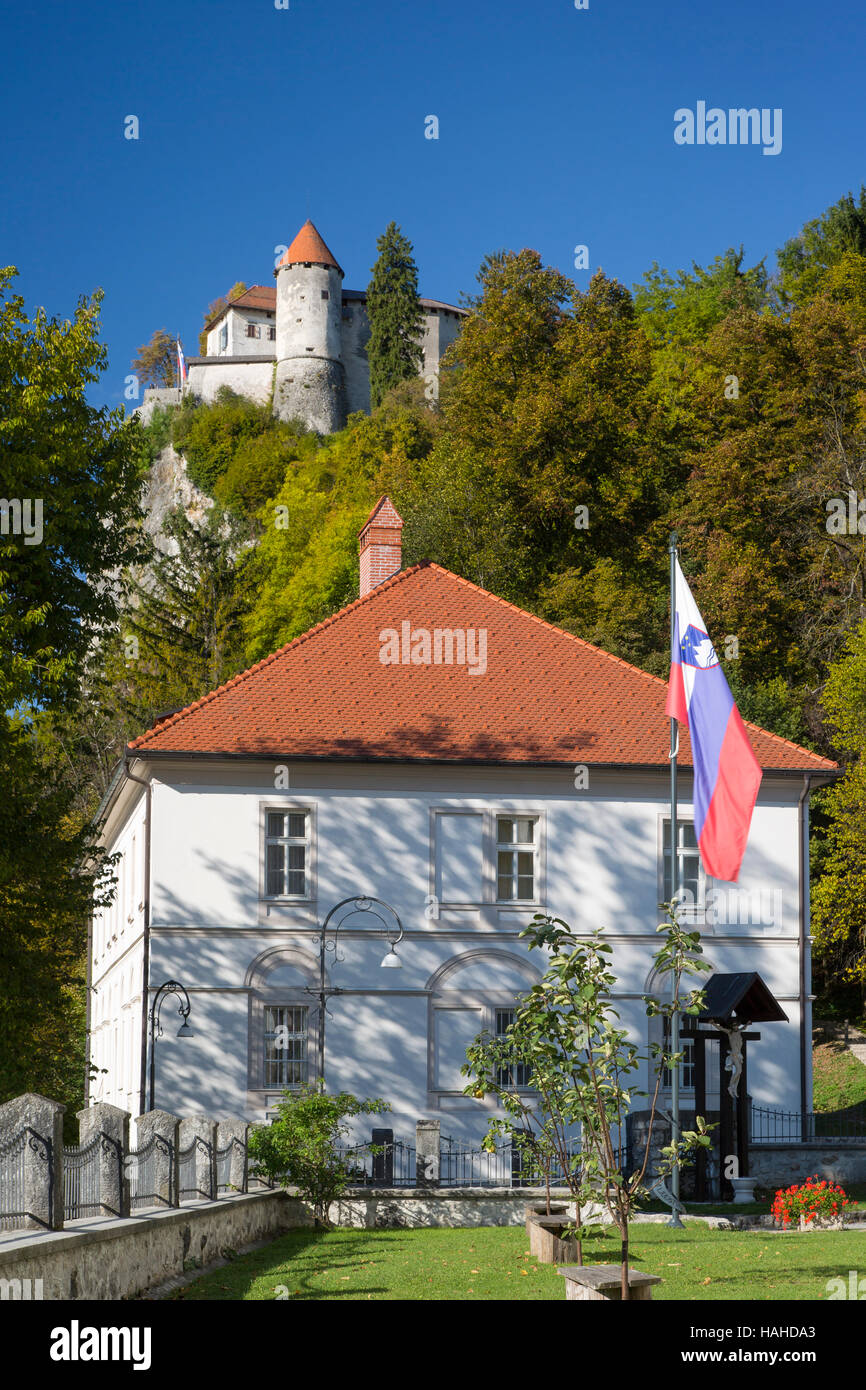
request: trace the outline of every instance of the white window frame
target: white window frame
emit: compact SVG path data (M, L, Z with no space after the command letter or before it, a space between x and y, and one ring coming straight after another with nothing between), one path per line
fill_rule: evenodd
M262 1089L266 1094L288 1090L299 1090L309 1083L310 1041L310 1004L294 1002L277 1003L269 1001L263 1004L262 1021L261 1073ZM272 1029L268 1028L268 1015L271 1010L291 1011L295 1013L302 1012L304 1025L302 1031L287 1033L287 1040L303 1039L303 1054L301 1059L284 1056L268 1057L268 1040L277 1036L277 1031L283 1025L279 1023ZM299 1080L289 1081L278 1080L274 1082L268 1079L269 1062L281 1062L286 1066L299 1060L301 1064Z
M259 901L267 905L278 905L309 904L315 902L316 892L316 833L315 808L308 803L287 800L262 802L260 810L259 846ZM305 815L306 833L303 842L305 849L305 891L301 894L290 894L268 895L267 847L269 843L281 840L288 844L299 842L296 837L277 837L268 835L268 815L273 814L288 815L293 813Z
M538 903L539 855L539 837L541 828L539 817L531 814L518 814L497 811L494 816L493 827L495 839L495 857L494 868L497 905L512 906L524 906ZM500 871L499 866L500 853L510 853L513 857L511 876L513 887L519 887L519 879L525 875L520 874L517 862L520 854L532 853L532 896L525 898L518 896L500 897L499 890ZM509 820L513 823L529 820L534 826L532 841L525 842L515 839L508 842L499 839L499 821Z
M491 1038L497 1037L497 1013L505 1010L516 1011L520 1003L519 997L500 991L492 993L473 991L447 990L435 993L431 1002L431 1031L429 1041L428 1084L428 1098L432 1104L438 1105L450 1098L466 1099L463 1091L440 1087L438 1083L439 1064L437 1014L441 1012L475 1010L479 1016L479 1024L474 1037L486 1032ZM531 1085L513 1087L518 1094L532 1097L537 1093Z
M547 817L545 808L536 806L482 805L462 802L454 805L440 804L430 808L429 851L429 895L437 904L437 909L465 911L469 909L521 913L529 909L540 910L546 906L546 863ZM445 898L439 894L440 877L439 868L441 845L439 830L439 817L461 815L481 818L481 880L473 897L464 899ZM535 896L531 899L499 899L498 894L498 819L531 819L535 824L533 887Z
M695 905L681 909L681 919L688 922L703 921L706 913L707 894L713 883L712 878L707 875L697 847L683 847L678 844L678 858L697 860L697 892ZM658 903L669 901L666 882L666 866L665 833L670 827L670 814L659 815L658 835ZM694 827L694 819L692 815L677 815L678 836L684 826ZM671 852L671 894L674 890L673 855Z

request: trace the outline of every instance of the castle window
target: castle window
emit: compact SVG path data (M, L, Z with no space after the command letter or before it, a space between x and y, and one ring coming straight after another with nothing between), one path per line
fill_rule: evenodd
M246 337L252 339L257 339L261 337L261 327L259 324L251 323L247 323L246 328Z
M329 300L329 291L325 290L321 290L321 296L322 300Z
M224 323L220 329L219 342L219 348L222 353L226 350L228 341L228 324Z
M268 339L272 341L276 339L276 330L275 325L268 325Z

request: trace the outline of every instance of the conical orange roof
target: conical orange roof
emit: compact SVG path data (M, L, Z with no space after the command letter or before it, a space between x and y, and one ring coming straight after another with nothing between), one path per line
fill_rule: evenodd
M278 263L278 267L302 263L310 263L331 266L339 270L341 275L344 273L312 221L308 219L299 231L291 244Z

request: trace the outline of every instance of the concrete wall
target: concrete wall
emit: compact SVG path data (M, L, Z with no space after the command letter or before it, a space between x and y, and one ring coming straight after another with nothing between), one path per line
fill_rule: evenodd
M148 1212L130 1218L81 1221L61 1232L33 1237L28 1233L0 1238L0 1279L41 1280L44 1300L113 1300L135 1296L196 1266L203 1266L219 1258L226 1248L239 1252L260 1240L278 1236L290 1228L311 1223L312 1219L300 1201L279 1191L236 1195L173 1210Z
M593 774L593 791L576 792L566 770L289 764L289 791L275 791L271 764L158 763L154 770L151 987L170 977L181 980L191 994L193 1038L181 1041L168 1029L157 1054L157 1104L175 1113L237 1114L260 1122L278 1097L264 1089L262 1015L268 1002L309 1007L310 1078L315 1073L317 1002L317 926L332 905L358 892L383 898L397 910L406 930L399 971L381 971L385 943L351 923L341 934L341 962L328 961L328 983L346 991L332 1000L325 1035L328 1086L383 1098L394 1107L385 1123L400 1137L412 1136L417 1117L437 1116L444 1134L478 1139L487 1127L488 1104L463 1096L459 1067L468 1041L537 978L545 966L518 936L535 911L546 907L584 933L603 925L614 948L617 1005L635 1042L647 1044L644 1002L657 942L660 825L666 810L667 784L660 774ZM756 1103L798 1109L797 784L765 777L762 786L739 887L746 896L761 888L779 898L773 923L700 920L708 962L719 972L758 970L781 1002L790 1022L761 1025L762 1041L749 1047L749 1089ZM306 901L270 902L263 897L261 827L266 806L307 808L314 817L314 868ZM491 835L496 813L521 812L539 816L540 849L537 903L514 906L496 902ZM689 779L683 775L682 811L689 814ZM119 823L108 827L109 843L122 831ZM103 1095L113 1099L113 1069Z

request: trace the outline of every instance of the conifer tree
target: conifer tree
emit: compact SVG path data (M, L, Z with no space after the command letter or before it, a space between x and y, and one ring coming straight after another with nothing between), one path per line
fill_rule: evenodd
M411 243L393 220L377 242L378 256L367 291L367 311L370 323L371 334L367 347L370 381L371 407L378 406L389 389L402 381L416 376L420 370L423 354L419 341L423 328L423 316L418 290L418 274Z

